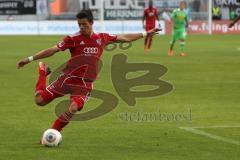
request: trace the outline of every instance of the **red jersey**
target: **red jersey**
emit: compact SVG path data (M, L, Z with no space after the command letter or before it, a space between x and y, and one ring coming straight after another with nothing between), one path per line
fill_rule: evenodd
M150 27L155 28L156 22L158 16L158 12L156 8L152 7L148 7L150 8L146 8L144 11L144 16L146 19L146 27Z
M103 52L104 48L108 43L113 42L117 40L117 36L115 35L110 35L106 33L102 33L96 34L94 33L89 37L84 36L79 33L81 32L78 32L74 34L69 36L66 36L62 42L58 43L57 47L62 51L69 49L69 50L71 54L71 58L68 62L66 67L63 70L64 74L76 76L87 79L94 80L97 78L98 70L98 66L99 60Z

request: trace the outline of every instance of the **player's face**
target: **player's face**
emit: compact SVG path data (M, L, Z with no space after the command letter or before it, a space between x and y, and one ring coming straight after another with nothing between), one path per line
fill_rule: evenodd
M80 33L83 35L88 36L90 36L92 32L92 27L93 23L89 22L87 18L82 18L84 19L78 19L78 24L80 29Z
M186 2L180 2L180 5L179 6L181 10L184 10L186 6L185 3Z

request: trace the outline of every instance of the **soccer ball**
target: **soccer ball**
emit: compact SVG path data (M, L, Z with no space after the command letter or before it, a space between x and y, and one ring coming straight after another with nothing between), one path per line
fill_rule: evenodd
M62 136L60 132L54 129L47 129L43 134L41 141L41 144L48 147L55 147L60 145L58 144L60 144L62 140Z

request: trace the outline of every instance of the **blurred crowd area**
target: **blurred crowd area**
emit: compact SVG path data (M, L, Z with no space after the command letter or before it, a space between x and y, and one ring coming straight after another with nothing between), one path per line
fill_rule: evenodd
M20 13L8 11L4 12L0 12L1 16L0 17L1 20L67 20L74 19L77 12L83 9L90 9L93 11L95 19L100 19L101 3L102 0L0 0L0 8L5 7L12 7L10 3L19 2L17 3L24 2L24 6L33 4L35 8L35 13L34 11L29 14L28 12L22 12ZM143 9L148 6L148 0L104 0L104 20L141 20L143 13ZM240 0L213 0L212 9L212 18L215 20L227 20L236 18L240 11ZM186 12L187 11L191 20L207 20L209 16L209 0L186 0L187 6ZM163 12L170 12L174 9L177 8L180 0L154 0L154 4L157 9L158 7L160 18ZM30 9L26 7L27 8L20 8L24 10Z

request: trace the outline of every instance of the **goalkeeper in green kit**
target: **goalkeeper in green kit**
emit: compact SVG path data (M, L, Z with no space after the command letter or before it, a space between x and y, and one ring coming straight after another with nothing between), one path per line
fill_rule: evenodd
M175 42L178 40L180 41L180 47L181 51L180 55L183 56L187 55L186 54L184 48L185 50L185 41L187 33L188 25L188 16L186 12L185 13L186 2L182 1L181 1L179 5L179 8L174 10L171 15L171 19L173 23L172 39L170 43L170 49L168 54L169 56L173 56L174 54L173 50Z

